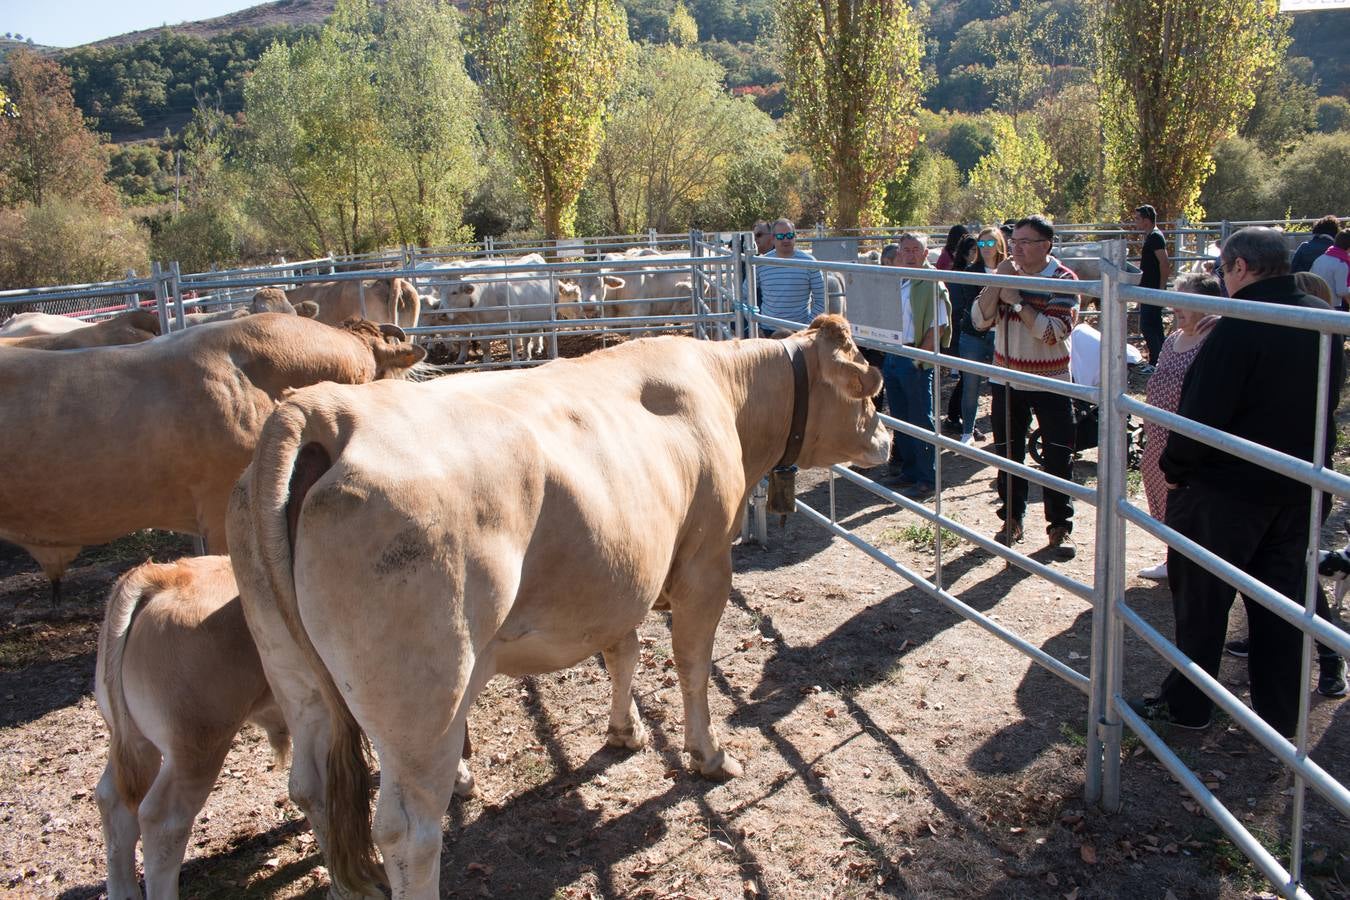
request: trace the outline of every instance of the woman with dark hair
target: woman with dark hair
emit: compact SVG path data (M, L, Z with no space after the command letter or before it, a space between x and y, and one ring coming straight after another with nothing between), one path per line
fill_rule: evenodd
M982 332L974 328L971 318L971 306L981 290L979 285L948 284L958 331L958 354L961 358L987 363L992 362L994 351L994 334L992 330ZM976 236L967 236L957 253L959 264L954 271L977 273L994 272L1007 254L1003 235L997 227L983 228ZM960 439L963 444L972 445L984 436L975 426L981 389L987 378L969 373L963 373L960 389Z
M944 247L935 264L935 268L942 270L949 270L953 268L958 246L963 238L968 236L969 232L965 225L957 224L950 228Z

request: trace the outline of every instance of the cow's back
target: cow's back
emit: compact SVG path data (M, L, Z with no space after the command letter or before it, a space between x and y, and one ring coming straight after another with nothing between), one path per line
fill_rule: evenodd
M248 463L262 425L286 390L328 380L364 381L374 376L374 362L364 345L345 332L293 316L261 314L208 327L190 329L143 344L52 353L14 348L0 353L0 451L5 459L7 477L0 480L0 536L25 546L96 544L146 526L197 534L203 509L221 518L229 489Z

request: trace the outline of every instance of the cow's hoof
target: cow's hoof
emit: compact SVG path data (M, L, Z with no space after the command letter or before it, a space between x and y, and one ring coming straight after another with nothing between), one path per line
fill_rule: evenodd
M719 749L710 760L700 762L699 769L701 775L712 780L723 781L739 776L743 771L740 763L723 749Z
M473 773L462 759L458 767L456 783L454 789L454 796L466 799L476 796L478 792Z
M607 736L607 745L616 748L624 748L632 750L639 750L645 748L648 742L648 734L641 722L635 722L631 727L622 729L610 726Z

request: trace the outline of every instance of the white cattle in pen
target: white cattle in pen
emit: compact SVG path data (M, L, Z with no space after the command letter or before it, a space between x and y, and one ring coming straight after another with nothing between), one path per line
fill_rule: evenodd
M555 308L558 291L553 278L546 273L538 275L538 267L548 263L540 254L532 253L510 261L498 259L480 259L436 266L426 280L436 299L433 311L447 317L451 324L478 326L460 338L456 363L467 361L470 341L478 335L513 333L518 357L532 359L544 352L544 336L538 325L563 317ZM514 271L474 273L476 269L499 268L507 265ZM483 343L483 362L493 362L490 347Z
M570 276L560 289L560 298L569 303L580 303L588 316L608 318L615 317L640 317L685 314L691 312L692 281L693 277L688 264L662 265L662 259L688 258L688 251L663 251L640 246L623 252L604 253L603 259L607 264L596 272L578 276Z

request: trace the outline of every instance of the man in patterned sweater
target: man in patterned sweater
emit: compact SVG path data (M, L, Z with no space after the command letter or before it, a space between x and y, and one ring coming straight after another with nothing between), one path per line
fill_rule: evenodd
M971 310L972 323L978 331L996 330L994 364L1022 372L1069 381L1069 337L1077 321L1079 298L1073 293L1050 293L989 286L982 290ZM1045 471L1068 480L1072 478L1073 408L1069 397L1047 391L1028 390L1004 384L993 385L994 451L1016 462L1023 462L1031 419L1034 414L1043 438ZM1013 255L999 264L996 274L1074 280L1078 277L1051 254L1055 229L1043 216L1035 215L1018 220L1009 243ZM1006 522L996 539L1007 545L1022 541L1028 486L1026 481L1002 472L998 479L998 495L1002 504L997 515ZM1076 552L1071 538L1073 507L1069 496L1046 488L1043 497L1049 545L1062 560L1072 558Z

